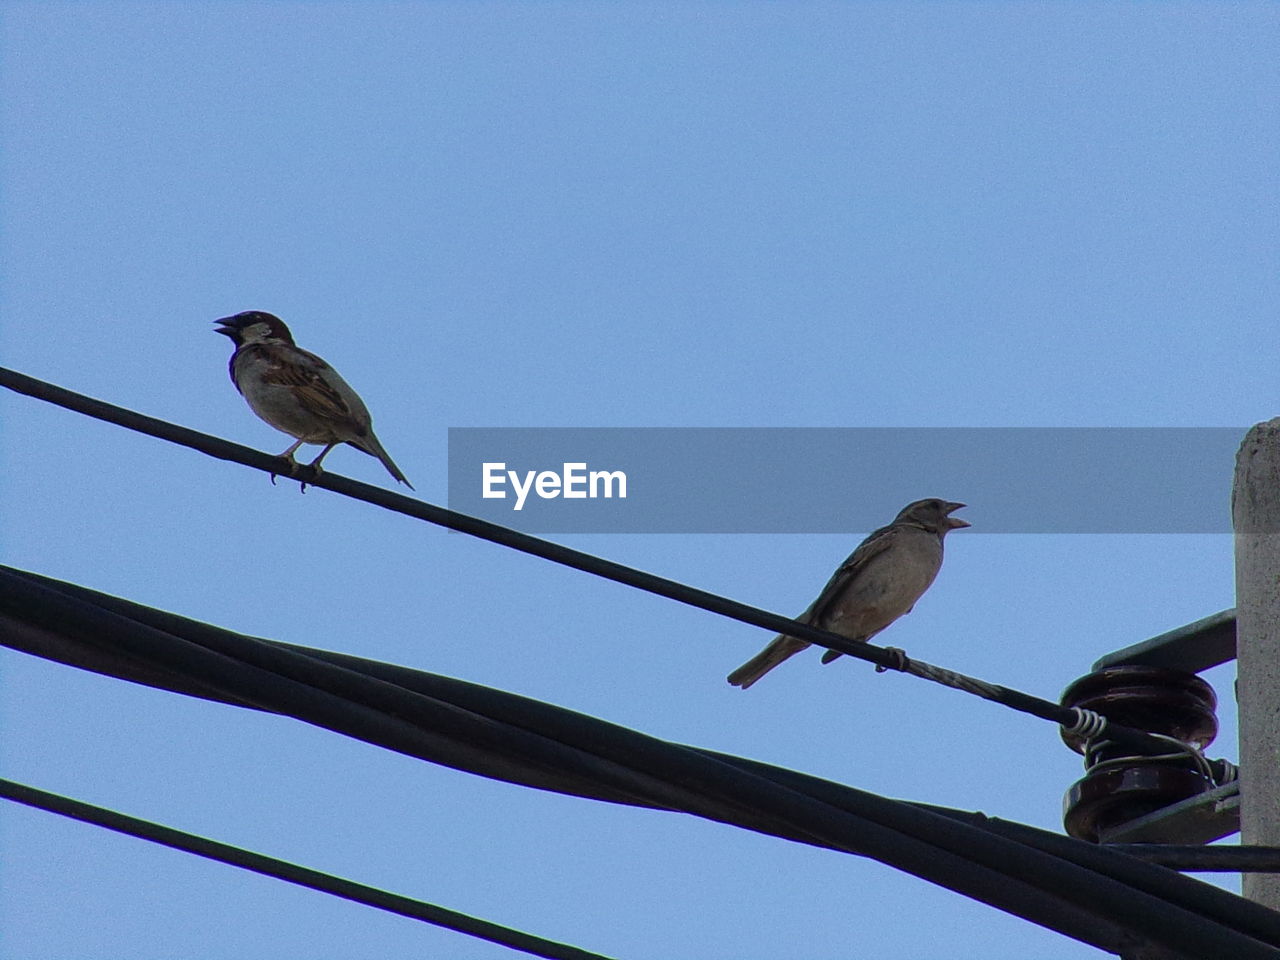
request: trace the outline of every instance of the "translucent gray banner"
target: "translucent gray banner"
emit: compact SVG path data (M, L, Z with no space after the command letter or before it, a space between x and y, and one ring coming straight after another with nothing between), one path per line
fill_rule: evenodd
M961 515L984 533L1223 533L1231 531L1230 495L1236 451L1247 430L1231 428L450 428L448 500L452 509L533 533L862 533L886 523L908 502L931 496L969 504Z

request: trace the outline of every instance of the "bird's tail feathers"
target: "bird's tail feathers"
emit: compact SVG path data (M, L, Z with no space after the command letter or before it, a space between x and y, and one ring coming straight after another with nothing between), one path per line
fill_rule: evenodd
M769 671L790 657L811 645L807 642L783 635L779 635L758 654L729 674L727 679L730 684L745 689L751 686Z
M357 441L349 441L351 445L371 456L378 458L397 482L405 484L411 490L415 489L388 454L374 434L370 432L367 436L361 438Z

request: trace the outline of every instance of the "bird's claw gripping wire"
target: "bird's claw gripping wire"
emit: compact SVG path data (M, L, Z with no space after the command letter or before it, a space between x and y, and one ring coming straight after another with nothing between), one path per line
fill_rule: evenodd
M292 479L298 479L299 472L306 469L293 458L292 449L276 457L287 465L287 476ZM284 471L277 473L273 471L270 475L272 486L276 485L276 476L285 475ZM300 492L304 494L308 483L304 480L300 480ZM314 463L306 466L316 473L320 472L320 468Z
M889 665L877 664L874 670L878 673L883 673L890 669L898 670L902 672L906 671L908 659L905 650L894 647L884 647L886 653L893 657L895 662Z

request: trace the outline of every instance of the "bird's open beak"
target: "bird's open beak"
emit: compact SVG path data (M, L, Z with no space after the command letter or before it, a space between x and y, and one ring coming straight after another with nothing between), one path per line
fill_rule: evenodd
M949 516L954 511L965 507L965 504L957 502L948 502L945 511L948 515L947 519L950 529L955 529L968 527L972 526L969 522L963 519Z
M234 337L236 328L233 323L234 317L227 317L213 321L217 325L216 332L230 337Z

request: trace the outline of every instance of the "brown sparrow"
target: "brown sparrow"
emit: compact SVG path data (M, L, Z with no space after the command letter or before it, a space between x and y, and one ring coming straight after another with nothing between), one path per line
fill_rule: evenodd
M934 581L943 560L943 540L948 530L971 526L967 521L948 515L966 505L934 498L915 501L904 508L891 524L872 532L836 571L813 604L797 620L857 641L865 642L909 611ZM762 651L730 674L727 682L745 689L781 662L811 645L806 641L780 634ZM826 650L821 661L826 664L842 655L838 651Z
M325 445L310 466L319 471L321 461L337 444L346 443L380 460L395 479L413 488L374 435L370 415L361 399L323 359L296 346L288 327L276 316L261 311L247 311L217 320L217 332L229 336L236 347L229 364L230 377L255 414L273 427L297 439L281 456L295 468L294 452L304 443Z

